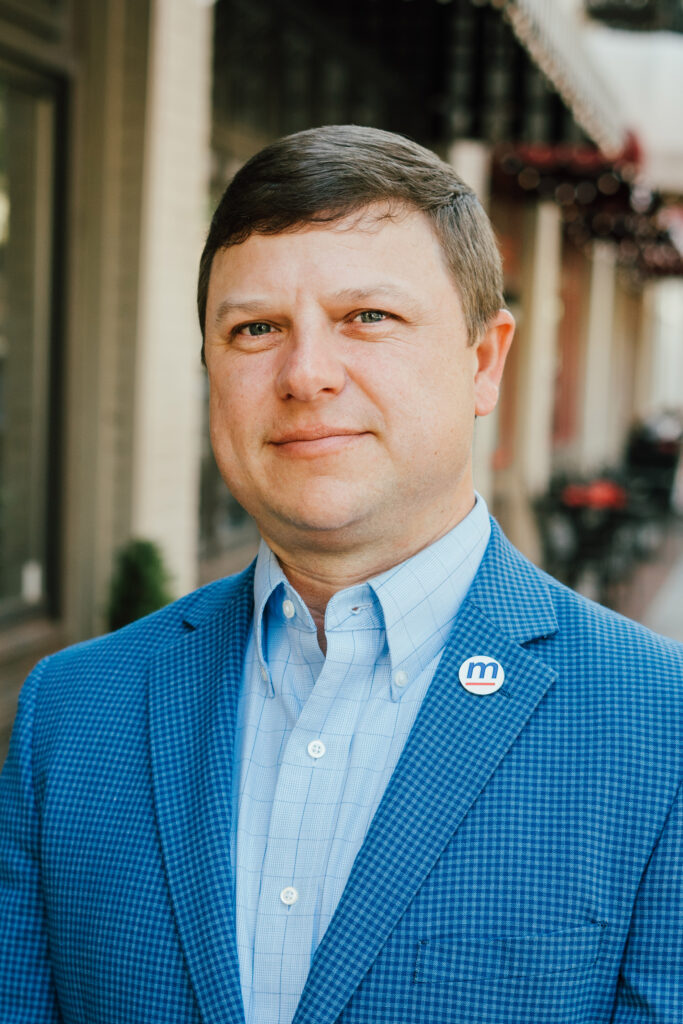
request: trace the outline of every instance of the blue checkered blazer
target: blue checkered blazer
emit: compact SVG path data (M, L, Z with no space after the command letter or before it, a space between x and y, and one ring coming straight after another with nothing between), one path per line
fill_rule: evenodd
M680 808L683 656L681 647L585 601L542 574L509 545L495 525L491 543L454 628L442 661L314 961L294 1024L494 1024L683 1021L683 822ZM238 1024L242 1018L229 853L232 734L245 640L253 612L250 571L211 585L116 633L64 651L40 664L25 686L10 753L0 788L0 1019L3 1024L200 1024ZM492 656L506 668L505 686L484 698L470 694L456 681L459 665L473 654Z

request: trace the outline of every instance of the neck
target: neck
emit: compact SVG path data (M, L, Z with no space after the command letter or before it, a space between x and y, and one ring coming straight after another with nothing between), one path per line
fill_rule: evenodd
M277 557L284 574L306 605L317 627L318 639L322 652L327 652L324 626L325 612L329 600L339 591L366 581L403 562L441 538L468 514L474 504L473 498L472 503L465 513L456 514L429 533L405 538L388 537L373 546L327 549L306 545L284 547L273 538L263 535L266 542Z
M323 570L327 567L289 562L286 558L275 552L286 577L305 603L316 625L318 642L323 654L326 654L326 639L324 625L326 607L329 601L336 592L362 581L356 576L342 572L338 574Z

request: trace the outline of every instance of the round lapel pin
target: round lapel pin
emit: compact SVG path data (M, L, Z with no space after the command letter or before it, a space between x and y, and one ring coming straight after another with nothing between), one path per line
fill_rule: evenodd
M505 672L502 665L495 659L486 655L475 655L463 662L459 670L459 681L466 690L479 696L494 693L503 685L505 678Z

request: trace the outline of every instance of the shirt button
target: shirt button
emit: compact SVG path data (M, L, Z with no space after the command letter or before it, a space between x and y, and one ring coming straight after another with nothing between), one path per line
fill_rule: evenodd
M280 899L285 905L290 906L294 904L298 900L299 896L297 890L293 887L290 886L283 889L280 894Z
M289 599L283 600L282 609L283 613L287 619L293 618L295 614L295 608L294 603Z
M265 667L261 666L260 671L261 677L264 682L267 682L269 678L268 673Z
M408 682L408 676L406 672L402 670L398 670L394 676L394 681L397 687L402 688L406 686Z
M307 748L310 757L317 759L320 758L325 754L326 750L325 744L320 739L310 741Z

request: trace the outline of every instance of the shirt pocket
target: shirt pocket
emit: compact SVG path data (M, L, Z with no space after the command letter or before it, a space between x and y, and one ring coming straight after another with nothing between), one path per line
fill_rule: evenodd
M541 977L566 972L584 972L596 962L606 926L604 922L591 922L587 924L553 931L534 933L516 937L486 937L467 935L455 937L424 939L419 942L414 981L423 985L492 980Z

